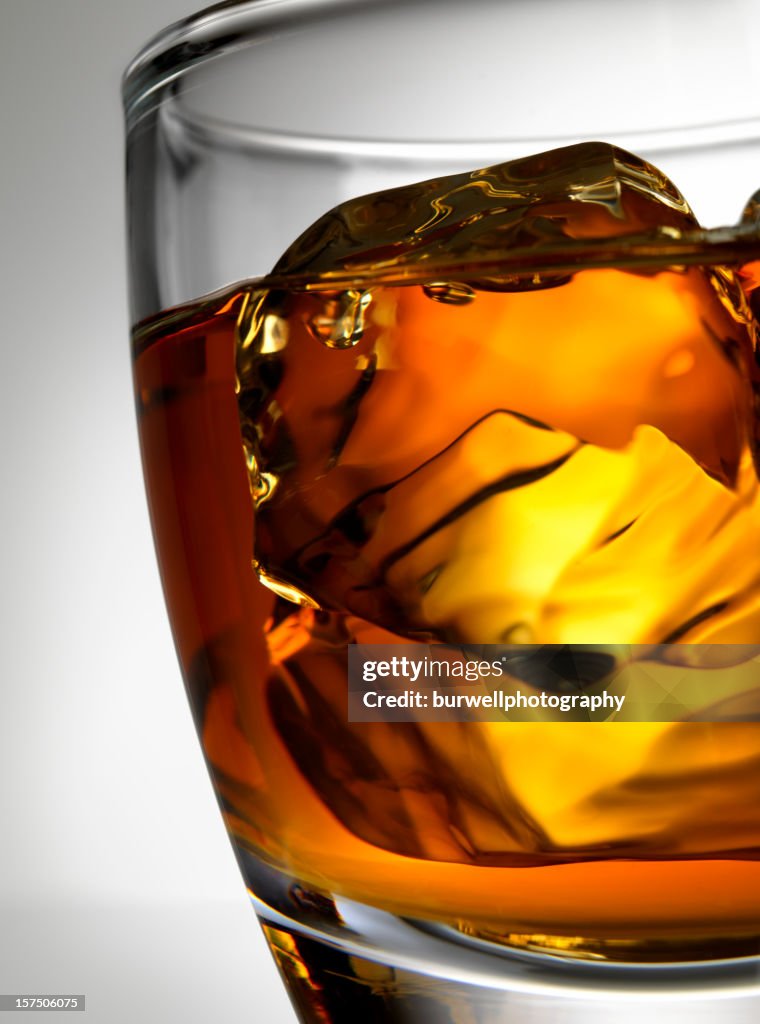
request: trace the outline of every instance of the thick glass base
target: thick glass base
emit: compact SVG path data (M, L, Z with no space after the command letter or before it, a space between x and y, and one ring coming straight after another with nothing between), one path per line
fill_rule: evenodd
M525 937L521 948L515 937L474 935L455 928L399 918L378 909L309 891L279 872L255 862L245 866L256 875L257 896L251 898L298 1015L305 1024L497 1024L516 1021L538 1024L637 1021L645 1015L649 1024L687 1020L691 1023L718 1017L725 1024L749 1024L760 1019L760 957L746 954L758 948L751 939L729 951L724 960L706 959L707 947L673 941L657 964L621 962L632 951L613 946L601 953L565 940L565 949L549 945L546 936Z
M568 976L564 971L552 977L539 965L484 963L483 975L460 968L443 977L439 965L430 964L433 973L398 965L395 952L375 950L371 958L262 918L263 930L302 1024L505 1024L512 1021L533 1024L615 1024L646 1019L648 1024L721 1020L722 1024L756 1024L760 1010L756 968L745 964L744 969L671 971L635 971L635 977Z

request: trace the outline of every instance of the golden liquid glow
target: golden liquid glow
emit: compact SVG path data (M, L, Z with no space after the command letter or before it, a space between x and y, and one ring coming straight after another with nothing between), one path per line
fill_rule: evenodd
M760 632L760 503L755 465L755 328L750 309L757 277L740 230L731 260L722 240L719 260L676 191L635 159L592 181L610 148L580 157L575 179L561 159L511 172L484 171L467 183L409 187L403 208L420 213L416 238L391 239L396 198L365 201L309 230L277 266L278 277L202 302L140 332L137 370L146 474L167 599L203 743L235 842L317 889L520 942L590 950L588 937L638 943L690 936L709 943L760 932L760 728L755 721L635 723L349 723L346 712L346 644L356 642L444 641L594 644L756 643ZM602 240L619 254L606 266L587 265L494 276L493 232L523 246L526 261ZM449 278L439 272L446 253L471 270ZM684 263L666 265L664 244L680 244ZM630 267L622 254L633 231L639 255ZM357 286L341 290L333 278L350 268ZM540 209L538 172L554 182ZM471 225L446 237L449 216ZM525 179L534 182L528 220L525 209ZM375 278L366 268L374 244Z

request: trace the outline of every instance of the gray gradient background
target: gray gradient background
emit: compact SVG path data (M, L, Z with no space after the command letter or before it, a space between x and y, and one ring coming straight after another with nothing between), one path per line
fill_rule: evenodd
M177 670L155 565L140 473L128 359L122 188L123 164L119 79L124 64L153 32L190 11L188 0L0 0L0 122L2 350L0 417L3 671L0 738L0 992L86 993L91 1024L168 1021L286 1024L295 1020L249 907L205 774ZM585 1009L583 1022L640 1020L639 1007ZM662 1018L706 1021L716 1010L703 1001ZM722 1014L734 1024L755 1019L750 1004L740 1000ZM569 1012L542 1014L537 1010L531 1021L576 1019Z
M0 992L86 993L90 1024L128 1022L292 1022L294 1017L250 907L205 774L177 669L156 570L140 471L130 376L123 217L123 144L119 88L122 69L148 36L194 9L188 0L0 0L0 225L2 312L1 400L2 692L0 719Z

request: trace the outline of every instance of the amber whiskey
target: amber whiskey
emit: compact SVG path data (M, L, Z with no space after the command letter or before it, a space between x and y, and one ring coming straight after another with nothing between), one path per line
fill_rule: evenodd
M734 228L704 231L675 187L649 164L604 144L590 144L351 201L325 216L294 243L267 279L247 282L155 317L135 332L135 373L146 481L168 607L199 732L231 837L240 851L288 877L318 908L341 896L515 946L632 960L708 958L756 952L760 925L760 706L745 701L731 720L630 723L354 723L346 714L346 648L351 643L754 644L760 634L760 516L756 439L756 293L760 240L751 216Z

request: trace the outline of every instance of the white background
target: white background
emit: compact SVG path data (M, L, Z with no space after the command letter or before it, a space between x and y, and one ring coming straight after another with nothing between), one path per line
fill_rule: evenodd
M0 0L0 287L2 291L0 393L0 534L2 661L0 728L0 992L87 993L90 1024L144 1021L290 1022L295 1020L251 909L214 802L179 678L156 569L140 471L130 374L123 218L123 149L119 75L150 35L193 10L188 0Z

